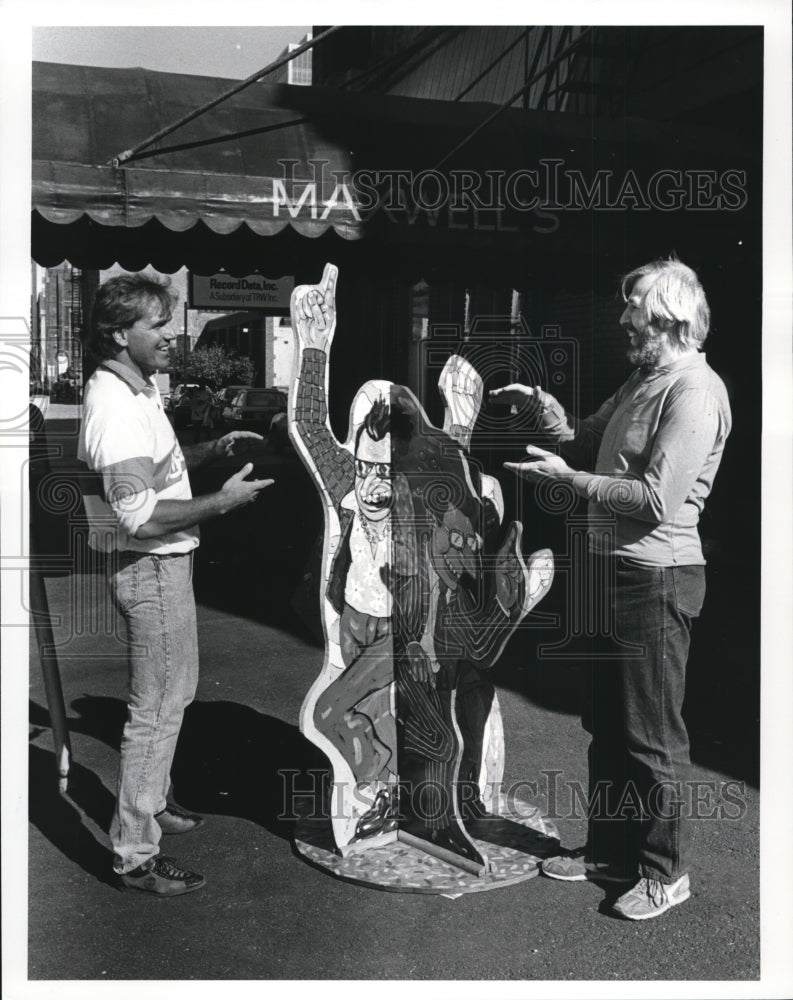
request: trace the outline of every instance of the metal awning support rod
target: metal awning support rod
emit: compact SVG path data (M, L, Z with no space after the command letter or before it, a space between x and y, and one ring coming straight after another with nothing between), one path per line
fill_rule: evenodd
M501 105L469 133L435 165L434 169L438 170L452 157L493 121L512 105L540 79L547 75L553 68L570 54L581 42L584 37L593 30L588 26L571 44L567 46L540 70L531 77L517 92Z
M142 151L131 156L127 162L137 162L147 158L209 146L276 131L309 123L312 119L306 118L296 118L270 125L221 135L173 145L159 147L153 150Z
M276 70L340 29L340 25L329 27L314 38L304 43L291 52L250 76L211 101L187 114L175 122L161 129L111 160L110 164L115 167L121 166L142 150L230 98Z

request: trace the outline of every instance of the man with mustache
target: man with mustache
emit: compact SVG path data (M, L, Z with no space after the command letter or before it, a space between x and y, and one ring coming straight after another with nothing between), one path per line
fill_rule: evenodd
M709 329L710 311L697 274L677 259L654 261L631 272L621 282L626 307L619 321L630 337L628 357L637 368L624 385L591 416L580 422L538 386L511 385L491 391L491 397L534 410L540 430L560 442L559 455L528 445L528 460L504 465L530 481L565 480L589 503L590 555L587 578L603 587L588 596L599 603L596 620L604 622L586 679L582 724L589 733L589 827L586 847L542 863L545 875L567 881L607 879L633 885L614 903L614 911L626 920L654 919L690 896L683 794L689 761L688 737L681 713L692 619L700 613L705 593L704 558L696 524L715 477L732 421L725 386L700 352Z

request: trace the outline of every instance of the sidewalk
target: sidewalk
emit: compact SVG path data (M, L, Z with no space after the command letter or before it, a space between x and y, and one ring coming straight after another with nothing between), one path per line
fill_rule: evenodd
M692 900L658 920L638 925L597 912L605 893L593 884L564 885L541 876L519 885L456 898L382 892L344 883L309 866L292 848L292 823L279 818L283 769L323 768L323 758L298 733L300 702L321 666L322 653L288 610L289 588L279 585L277 559L265 562L260 580L250 578L250 565L211 561L206 554L197 586L202 673L196 701L188 710L173 773L179 804L207 815L205 827L184 837L165 838L164 851L207 875L203 891L167 901L115 889L106 832L112 809L118 743L124 716L125 669L119 640L105 631L101 578L89 575L51 576L46 583L55 630L73 748L69 801L58 798L52 742L35 643L31 645L30 833L29 840L29 974L32 979L510 979L703 979L750 979L759 976L758 794L747 785L744 818L693 822ZM537 632L518 635L516 653L495 671L506 736L506 781L537 780L542 771L562 771L564 780L585 782L585 736L563 698L571 680L564 667L529 664ZM563 815L555 821L566 845L582 843L586 822ZM720 783L733 775L697 765L693 778ZM237 539L251 537L244 525L228 525Z

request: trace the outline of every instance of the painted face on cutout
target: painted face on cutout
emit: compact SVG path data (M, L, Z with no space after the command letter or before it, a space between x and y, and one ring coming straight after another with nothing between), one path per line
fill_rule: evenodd
M430 546L433 567L443 582L452 590L456 590L463 575L467 573L471 577L475 579L480 567L481 537L475 530L468 516L455 507L445 512L441 521L434 524Z
M377 442L364 430L359 439L355 456L355 494L359 508L364 516L371 521L381 521L389 515L392 501L391 464L391 436L387 434Z

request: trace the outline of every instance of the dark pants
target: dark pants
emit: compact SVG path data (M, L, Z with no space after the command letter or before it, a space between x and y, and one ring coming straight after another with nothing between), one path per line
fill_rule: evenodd
M456 812L454 782L460 746L452 718L458 671L457 662L441 662L433 688L414 678L406 656L399 656L397 664L397 708L402 737L399 749L399 774L402 787L402 804L409 820L414 819L430 829L443 830L449 827Z
M478 783L484 749L483 741L486 725L492 708L495 689L489 677L470 663L463 661L460 665L457 682L456 703L456 717L462 738L462 756L460 768L460 780Z
M592 738L589 750L589 848L594 860L612 863L669 884L687 871L685 810L684 803L689 766L689 742L682 715L691 621L701 610L706 588L703 566L643 567L616 556L601 564L591 576L601 583L593 599L601 601L602 628L590 667L586 670L582 722Z

